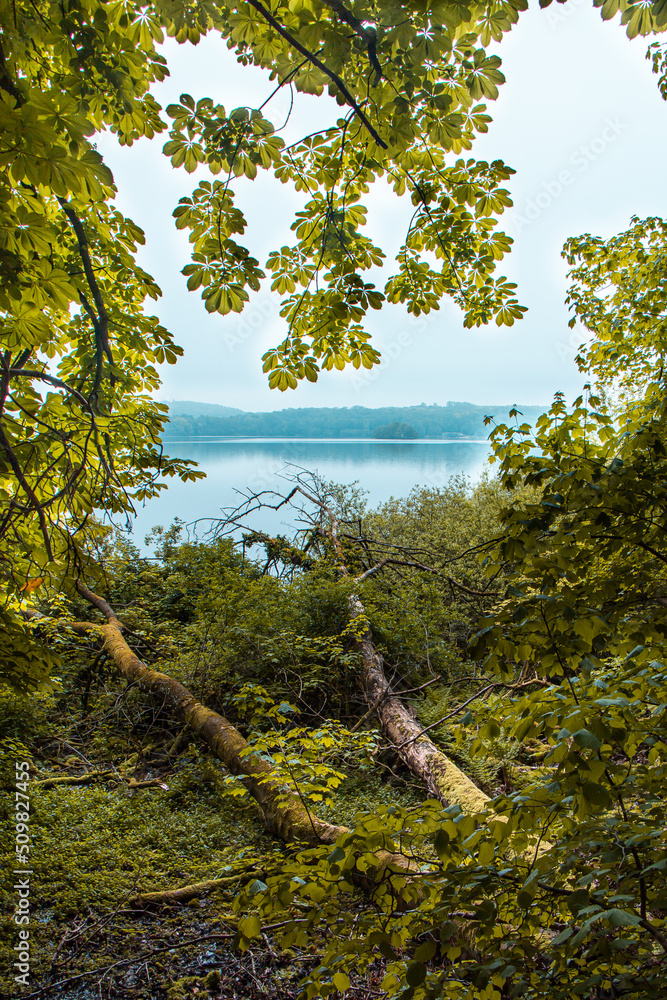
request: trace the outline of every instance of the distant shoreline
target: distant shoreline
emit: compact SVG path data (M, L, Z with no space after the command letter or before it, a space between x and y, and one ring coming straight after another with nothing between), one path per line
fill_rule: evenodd
M327 407L300 408L269 412L234 412L218 404L201 404L191 400L169 403L168 421L165 425L163 435L165 441L177 439L191 440L220 439L255 440L264 439L287 440L412 441L473 442L487 439L491 426L520 420L529 424L534 423L545 410L537 406L514 407L484 406L462 402L450 402L443 406L435 404L406 407L389 406L372 408L358 406L345 408Z
M488 438L479 438L463 436L431 437L407 439L397 438L348 437L310 437L295 435L215 435L194 434L190 435L179 433L172 435L162 434L162 440L173 442L213 441L226 442L238 441L243 442L289 442L298 441L308 443L368 443L376 445L391 444L411 445L430 444L477 443L482 444L489 443Z

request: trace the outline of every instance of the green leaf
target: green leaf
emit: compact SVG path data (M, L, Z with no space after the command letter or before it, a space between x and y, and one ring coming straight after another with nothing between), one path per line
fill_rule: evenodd
M428 963L434 956L437 949L437 944L433 941L425 941L417 948L413 956L413 961L420 963Z
M574 929L571 927L567 927L552 939L552 944L556 946L563 944L570 939L570 938L574 933Z
M347 991L350 987L350 980L348 976L341 972L337 972L333 975L332 980L333 984L338 992L343 993Z
M599 750L603 743L592 733L589 730L581 729L573 734L573 741L579 746L586 749Z
M484 841L480 846L477 856L478 863L482 865L487 865L493 862L495 858L495 850L493 844L489 841Z
M259 937L261 933L261 922L258 916L253 914L245 917L240 920L238 926L239 933L243 935L244 938L253 939Z
M415 987L421 985L426 978L426 969L423 963L419 962L413 962L407 966L405 975L406 981L409 986Z
M583 782L581 787L582 794L586 801L594 805L610 808L612 804L612 800L608 791L604 786L591 782Z
M446 830L441 828L436 833L434 839L434 847L437 855L442 861L450 855L450 837Z
M641 926L639 917L632 913L616 908L608 909L604 914L604 919L614 926L632 926L637 927Z

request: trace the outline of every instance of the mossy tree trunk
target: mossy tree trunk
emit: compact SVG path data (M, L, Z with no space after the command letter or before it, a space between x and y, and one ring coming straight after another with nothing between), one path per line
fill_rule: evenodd
M296 793L282 783L271 764L252 753L248 743L225 717L201 704L183 684L168 675L145 665L129 647L122 634L122 625L110 605L79 582L78 588L82 596L105 615L106 623L71 623L78 633L96 631L103 639L104 647L124 677L144 690L159 694L167 705L187 723L194 733L205 741L219 760L235 775L243 775L245 785L260 807L267 830L285 842L304 843L313 846L332 844L351 831L348 827L329 823L316 816ZM412 860L399 853L374 849L375 864L364 865L363 871L354 871L353 875L371 892L390 872L397 870L404 875L412 873L419 868Z
M78 587L80 594L105 615L106 624L77 623L77 631L97 631L102 637L105 649L126 679L144 690L159 694L175 713L187 723L194 733L204 740L215 755L233 775L244 775L244 783L261 809L267 830L286 842L295 841L312 845L334 843L348 828L323 821L313 814L293 791L281 783L270 764L251 752L249 745L238 731L225 717L201 704L183 684L166 674L145 665L129 647L123 636L121 623L108 603L80 583Z
M423 731L423 727L393 690L386 678L383 661L374 644L370 625L356 641L363 661L361 683L367 702L377 713L383 732L415 777L420 780L430 795L445 805L458 804L465 813L476 813L486 808L491 799L473 781L442 752ZM363 605L356 596L350 599L350 615L354 619L364 615Z

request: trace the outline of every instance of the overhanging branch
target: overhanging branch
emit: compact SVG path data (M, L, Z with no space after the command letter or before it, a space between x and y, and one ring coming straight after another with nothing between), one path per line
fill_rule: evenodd
M368 28L345 7L341 0L322 0L322 2L337 14L342 21L350 26L366 45L369 59L376 73L375 86L384 75L378 59L376 49L376 31Z
M334 83L350 106L362 122L376 143L383 149L388 149L387 144L383 141L370 121L341 78L324 64L318 57L304 46L289 32L283 26L259 0L247 0L248 4L254 8L289 44L304 56L315 66L319 69Z

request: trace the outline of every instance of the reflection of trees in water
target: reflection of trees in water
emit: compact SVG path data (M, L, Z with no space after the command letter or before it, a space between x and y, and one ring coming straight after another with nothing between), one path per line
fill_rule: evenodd
M178 440L167 441L169 449L181 457L196 461L208 477L194 485L172 481L163 495L140 509L134 527L134 539L138 545L148 530L156 524L169 525L176 516L187 523L199 518L219 517L220 508L236 502L239 490L247 488L257 490L277 488L281 471L291 465L317 472L324 479L343 484L357 482L366 493L369 505L373 506L394 497L407 496L415 485L441 489L452 476L463 474L476 481L486 466L487 441L454 442L345 440L317 441L275 439L255 440ZM273 522L256 525L268 531L280 531L284 517L276 514Z
M408 466L440 466L444 463L452 467L454 471L472 475L476 474L488 453L488 444L484 441L448 442L377 440L370 441L344 440L308 442L301 440L254 440L170 441L171 449L204 465L209 463L217 465L237 462L281 460L285 462L299 462L309 466L326 462L345 466L372 463L379 465L400 463Z

